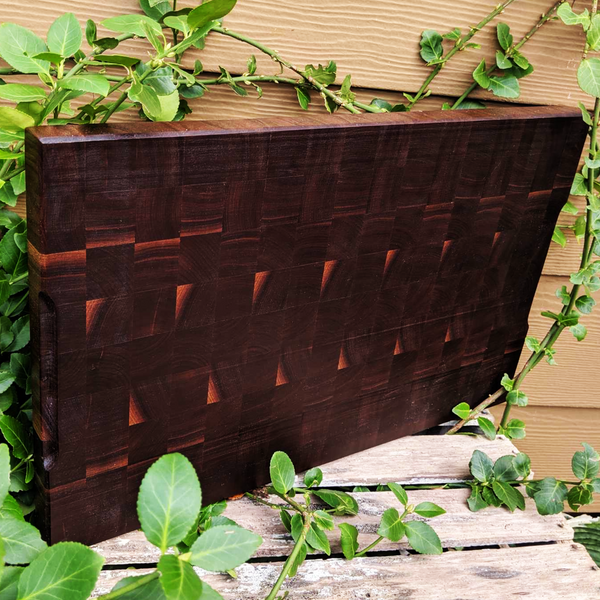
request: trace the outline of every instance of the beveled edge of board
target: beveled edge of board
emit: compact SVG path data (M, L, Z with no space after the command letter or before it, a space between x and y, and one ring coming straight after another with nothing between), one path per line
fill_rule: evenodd
M390 113L365 113L358 115L343 114L327 115L301 115L297 117L280 117L174 122L136 122L113 124L46 126L31 127L26 130L26 136L43 145L85 142L113 141L119 139L152 139L251 132L256 130L269 131L294 130L309 127L317 129L326 128L356 128L386 124L402 124L425 125L458 122L500 121L510 119L521 120L555 118L581 118L580 109L560 106L506 106L508 107L482 109L421 111Z

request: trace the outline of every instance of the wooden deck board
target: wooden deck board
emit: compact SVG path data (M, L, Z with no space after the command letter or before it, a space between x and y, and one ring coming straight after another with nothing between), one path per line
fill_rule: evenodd
M600 576L584 547L570 542L540 546L445 553L441 556L424 556L416 555L385 557L370 557L348 561L340 559L312 560L303 565L296 577L286 583L285 590L290 590L290 598L296 600L397 600L401 599L420 600L460 599L465 600L505 600L509 598L529 598L539 600L593 600L600 596ZM224 575L199 573L203 579L221 593L225 600L257 600L265 597L280 571L283 563L255 563L243 565L236 570L238 576L236 580ZM131 571L112 570L102 572L95 595L108 592L123 576L131 575Z
M408 492L410 503L415 504L426 501L433 502L443 507L448 512L434 519L426 519L413 515L409 517L427 521L435 528L445 548L488 546L502 544L517 544L571 540L574 533L561 514L544 517L538 514L532 501L527 501L527 511L517 511L513 514L503 508L490 508L477 514L469 511L466 500L471 490L464 489L450 490L414 490ZM278 512L248 499L243 499L229 504L225 514L240 525L261 535L265 541L255 556L277 558L289 556L293 548L292 539L281 523ZM359 504L360 510L356 517L333 517L337 523L346 522L353 524L359 529L361 547L368 545L378 537L376 533L382 513L389 507L401 508L392 492L353 493ZM136 531L93 547L105 557L107 564L130 564L132 556L140 565L155 562L159 559L159 551L148 543L141 531ZM376 552L409 548L407 542L393 543L386 540L377 546ZM339 542L340 534L338 528L327 533L331 543L332 554L341 553Z
M347 561L340 558L339 531L329 532L334 558L311 557L301 568L296 578L286 583L293 599L395 600L401 598L428 600L447 598L466 600L499 599L522 596L547 600L585 600L599 597L600 575L584 548L571 542L574 533L562 515L541 517L530 500L525 512L510 513L505 509L489 508L475 514L466 505L469 489L437 489L408 490L410 503L431 501L446 509L446 514L430 520L447 551L441 556L408 555L406 543L382 542L369 557ZM494 459L517 451L509 440L499 438L493 441L469 436L415 436L401 439L325 465L323 487L343 487L384 483L394 481L406 484L439 484L463 481L469 477L468 463L475 448L484 451ZM275 510L246 498L228 503L226 516L261 535L265 541L256 555L262 562L246 564L236 569L239 579L198 571L205 581L219 591L226 600L259 600L268 593L292 547L290 537L283 527ZM94 596L106 593L122 578L132 574L124 567L139 566L135 574L144 574L158 559L160 552L146 541L142 532L136 531L94 546L111 568L102 572ZM337 522L351 522L359 528L361 548L374 540L380 516L388 508L399 504L391 492L361 492L353 494L361 507L357 516L336 518ZM386 556L380 553L398 550L398 556ZM459 553L454 548L466 548Z

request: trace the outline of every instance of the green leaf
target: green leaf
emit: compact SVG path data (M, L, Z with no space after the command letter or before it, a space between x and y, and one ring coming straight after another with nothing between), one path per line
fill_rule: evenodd
M421 33L420 46L421 47L420 54L421 57L427 64L434 60L442 58L443 54L442 37L437 31L431 30L426 30Z
M588 444L583 442L584 451L578 451L574 453L572 460L572 470L576 477L581 480L595 478L600 469L600 455Z
M593 496L591 491L583 486L579 485L577 486L573 486L569 491L567 495L567 501L569 505L572 510L576 511L582 506L593 503Z
M527 58L517 51L513 51L511 57L517 67L518 67L524 71L528 71L526 74L530 73L529 69L531 66Z
M591 50L596 51L600 48L600 15L595 14L592 19L590 28L587 31L586 36L587 42L590 46Z
M0 369L0 393L2 393L9 389L14 382L15 378L14 374L9 370L4 369Z
M139 0L140 6L146 15L155 20L158 21L166 14L172 11L171 3L167 1L163 1L156 3L151 7L149 0Z
M167 600L160 583L160 579L156 578L137 588L128 592L123 593L119 597L120 600ZM130 576L122 579L112 588L111 592L119 590L132 583L135 583L141 576Z
M14 23L3 23L0 27L0 56L15 69L23 73L48 73L50 65L47 61L32 58L38 54L47 51L46 44L36 35L32 31ZM4 128L1 124L0 128Z
M567 243L567 239L560 226L556 225L554 229L552 237L552 241L558 244L563 248L565 247Z
M80 49L82 41L82 33L81 28L77 19L73 13L66 13L56 19L50 27L48 32L47 39L48 48L50 52L55 53L63 57L69 57L73 55Z
M477 420L479 426L482 430L486 438L491 439L489 440L494 440L496 436L496 429L494 424L488 419L480 416Z
M295 87L296 92L299 105L304 110L308 110L309 106L311 100L309 91L303 88L299 87Z
M482 60L473 72L472 74L474 81L480 85L483 89L488 89L490 85L490 78L487 74L487 71L485 59Z
M78 543L70 542L63 542L54 545L43 552L23 571L19 580L18 589L18 599L54 600L58 599L79 600L86 600L93 590L105 559L89 548Z
M590 17L587 8L579 14L574 12L568 2L565 2L558 7L557 14L566 25L575 25L580 24L587 28L590 24Z
M8 132L17 132L35 125L35 120L29 115L19 110L8 107L0 107L0 128ZM0 28L0 36L1 34L1 26Z
M24 390L27 386L27 382L30 376L31 370L31 363L29 354L17 353L12 353L10 356L10 369L14 375L16 384ZM0 416L0 427L2 423Z
M543 515L557 514L563 511L564 505L564 501L567 497L568 492L565 484L552 477L547 477L538 482L537 489L533 496L538 512Z
M295 477L295 470L292 462L288 455L281 451L277 451L273 455L270 462L270 472L271 482L276 491L282 494L286 494L289 490L293 488Z
M338 524L341 534L341 545L342 551L346 559L351 560L355 555L359 547L358 540L358 531L356 527L347 523Z
M11 494L6 495L2 504L0 508L0 519L11 518L26 522L21 507L17 501Z
M509 509L512 513L517 507L518 502L515 489L507 483L500 481L496 480L492 482L492 486L493 490L496 495Z
M146 37L146 33L142 25L145 22L157 35L161 34L162 28L156 21L149 17L144 15L133 15L124 15L102 20L101 25L108 29L119 33L132 34L142 37Z
M455 41L460 39L461 35L461 30L458 28L456 28L442 36L445 39L453 40Z
M310 64L305 66L305 73L307 78L311 78L323 85L327 86L335 82L336 76L336 72L329 69L329 65L326 67L324 67L320 64L316 67Z
M5 567L2 574L2 578L0 582L0 600L16 600L18 592L18 581L22 572L25 567Z
M2 505L7 497L10 485L10 472L11 468L10 463L10 455L8 446L5 444L0 444L0 505Z
M498 507L502 506L502 502L496 495L493 491L491 487L486 487L482 489L482 494L483 498L487 504L491 506Z
M600 478L596 478L591 481L592 488L594 492L599 493L600 493Z
M587 185L586 180L581 173L577 173L574 178L571 188L570 193L572 195L576 195L585 196L587 193Z
M0 415L0 429L5 439L12 447L14 456L19 459L24 459L31 455L33 451L31 436L29 429L19 421L13 417L8 415Z
M520 94L520 88L518 80L514 75L506 75L502 77L492 76L489 79L489 89L495 96L503 98L518 98Z
M128 90L128 96L131 101L135 102L139 102L142 106L145 112L152 114L159 114L162 109L158 96L154 90L150 86L144 85L138 82L134 82Z
M596 304L596 301L590 296L584 295L577 298L575 304L576 308L583 314L590 314L593 308Z
M514 455L506 455L497 459L494 465L494 475L497 480L503 482L513 481L519 478L519 474L514 465Z
M502 23L498 23L496 30L497 30L497 38L500 46L504 51L508 50L513 43L513 37L510 31L510 27L506 23L500 22Z
M46 549L47 545L41 538L39 531L32 525L22 520L9 517L0 518L0 536L4 543L6 554L6 562L10 564L25 564L29 563L40 553Z
M248 560L262 543L261 537L245 529L238 527L219 526L210 529L202 534L193 545L191 549L192 555L190 561L194 565L210 571L224 572L235 568Z
M461 402L452 409L452 413L458 416L460 419L465 420L469 419L471 412L471 408L469 404L465 402Z
M60 83L62 88L98 94L102 96L107 96L110 90L110 83L104 76L97 74L89 74L85 75L75 75L62 79Z
M508 404L513 405L517 405L522 407L527 406L528 402L528 398L526 394L519 390L513 390L507 394L506 400Z
M36 86L24 84L8 84L4 85L0 85L0 97L15 103L42 100L46 98L46 92L41 88Z
M7 317L0 317L0 349L3 353L12 342L14 338L14 335L11 330L12 324L11 320Z
M398 542L405 536L405 525L403 523L398 511L394 508L389 508L383 513L379 527L377 531L377 534L393 542Z
M470 471L474 478L481 482L485 482L489 481L493 474L493 462L488 455L479 450L475 450L470 461L469 466Z
M523 439L526 435L524 422L520 420L515 418L516 419L511 419L505 428L505 432L506 436L510 439Z
M223 18L232 11L236 4L237 0L212 0L208 2L205 2L193 10L188 14L187 21L191 30L199 28L205 25L211 21Z
M583 341L585 338L587 334L587 328L582 324L579 324L572 326L569 328L571 332L577 340L578 341Z
M505 373L502 378L501 382L501 386L507 391L512 391L515 381L508 376L509 375Z
M600 97L600 59L596 58L589 58L581 61L578 68L577 77L580 88L586 93L595 97Z
M445 509L433 503L429 502L422 502L415 507L414 510L415 513L427 518L432 518L446 513Z
M406 492L402 486L398 484L390 481L387 485L389 489L393 492L395 496L402 505L406 507L408 503L408 497Z
M162 555L158 563L157 568L161 575L159 580L167 600L198 600L202 592L202 583L190 563L182 560L178 557L173 555Z
M333 519L331 515L321 510L316 510L313 515L315 521L320 528L327 530L334 530L334 523Z
M510 69L512 66L511 60L507 58L501 51L497 51L496 54L496 65L501 69Z
M335 509L335 514L340 515L356 515L358 512L358 505L355 499L345 492L338 490L328 490L323 489L319 490L315 490L313 493L331 507Z
M12 343L5 351L12 352L20 350L28 344L30 340L30 320L29 315L25 315L14 322L11 327L11 332L13 339ZM0 320L0 324L4 318L3 316Z
M202 582L202 593L199 600L223 600L223 597L215 590L205 582ZM305 551L304 557L307 555ZM144 599L147 600L152 600L150 599ZM289 575L292 576L294 575Z
M179 453L164 455L149 468L141 484L137 504L137 511L142 530L150 542L161 549L162 553L182 540L194 524L201 505L201 496L200 485L195 471L189 460Z
M408 540L411 547L418 552L422 554L431 554L436 555L442 553L442 547L438 536L431 526L426 523L419 521L409 521L404 524Z
M473 486L472 489L471 494L467 500L469 508L472 512L476 512L485 508L487 508L488 504L482 497L481 488L478 486Z
M513 466L515 470L519 476L524 478L528 477L531 471L531 463L530 459L528 455L524 453L518 453L513 459Z
M151 119L156 122L165 122L172 121L176 116L179 106L179 93L175 90L173 93L165 96L158 95L157 97L160 105L160 110L156 113L152 113L143 105L145 114Z
M86 40L90 46L93 46L97 36L97 28L95 23L92 19L88 19L86 23L85 34Z
M557 289L555 293L556 297L560 299L563 305L567 306L569 304L570 300L570 295L567 289L567 287L563 285L561 288Z
M329 556L331 554L330 545L328 539L326 535L315 522L312 522L310 528L307 533L306 541L310 547L316 550L320 550Z
M202 97L205 92L204 87L198 84L189 87L183 86L180 87L179 90L180 95L184 98L190 99Z
M309 470L305 473L304 478L304 483L307 488L314 486L319 486L323 479L323 474L320 468L316 467Z

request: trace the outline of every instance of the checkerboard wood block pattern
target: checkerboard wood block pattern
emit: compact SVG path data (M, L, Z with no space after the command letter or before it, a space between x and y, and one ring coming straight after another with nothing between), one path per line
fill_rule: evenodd
M140 481L149 464L166 452L182 452L197 466L207 503L266 483L269 459L274 450L288 451L299 470L426 428L449 418L451 407L460 400L476 403L497 387L503 372L514 372L527 329L527 316L559 210L566 201L586 132L578 113L558 108L512 108L458 112L318 117L211 123L146 124L31 129L26 140L33 363L34 422L38 437L37 484L47 538L93 543L136 528L135 502Z

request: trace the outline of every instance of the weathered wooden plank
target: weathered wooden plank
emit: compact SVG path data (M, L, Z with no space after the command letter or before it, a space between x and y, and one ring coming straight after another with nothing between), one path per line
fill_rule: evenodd
M468 464L474 450L479 449L490 455L494 460L499 457L516 451L513 445L502 436L491 442L483 437L463 436L409 436L390 442L321 466L324 477L321 487L376 485L382 482L393 481L406 485L460 482L470 478Z
M458 26L465 30L479 21L495 7L493 0L462 0L453 2L441 10L437 0L373 0L367 4L359 0L325 3L319 0L306 0L300 9L294 0L255 0L239 3L226 21L226 26L256 39L277 50L290 61L303 65L308 62L337 61L341 75L351 72L356 86L415 92L430 71L418 56L418 41L423 30L433 28L443 32ZM581 28L567 27L558 22L550 22L523 49L537 71L523 82L521 102L572 104L584 96L577 88L575 73L583 45ZM18 22L44 36L53 18L68 10L73 11L83 25L88 17L97 21L120 14L139 11L137 0L109 0L100 3L93 0L31 0L24 12L22 0L4 0L0 20ZM491 58L495 49L495 27L489 26L472 40L482 44L482 49L463 52L449 63L431 87L436 94L460 95L470 81L470 74L484 54ZM244 72L247 58L255 51L252 47L213 33L205 51L189 54L189 62L200 55L206 68L215 71L220 64L233 72ZM537 22L541 13L554 4L553 0L530 0L513 3L500 18L512 25L516 41ZM149 46L140 40L120 45L120 53L134 52L144 57ZM269 74L277 70L270 59L259 56L259 71ZM581 7L591 5L591 0L579 3Z
M464 552L447 552L440 556L427 556L415 555L387 557L370 557L346 561L341 559L311 560L304 564L294 579L288 580L284 587L296 599L309 600L327 598L331 600L396 600L403 598L418 600L434 600L459 598L463 600L502 600L520 597L550 600L590 600L598 597L600 590L600 574L583 546L571 543L560 543L541 546L481 550ZM198 570L201 577L227 600L256 600L265 596L273 585L282 567L282 563L256 563L243 565L237 569L238 579L233 579L225 575L208 574ZM123 577L131 575L131 571L111 570L102 572L94 596L107 592Z
M476 513L470 511L466 502L470 489L438 490L413 490L408 492L409 502L415 505L421 502L433 502L443 507L447 513L432 520L413 515L407 518L428 521L436 530L444 548L488 546L503 544L517 544L572 540L573 532L562 515L544 517L538 514L532 501L527 500L527 511L517 511L513 514L503 508L492 508ZM287 557L291 552L294 543L281 523L278 511L247 499L229 502L225 515L244 527L262 536L264 540L256 555L262 557ZM359 514L354 517L334 517L336 523L347 522L356 526L360 535L359 542L363 548L379 537L376 532L383 512L390 507L400 508L399 502L391 492L353 493L359 504ZM107 564L146 564L157 561L159 555L158 550L149 544L141 532L137 531L97 545L95 549L105 557ZM396 543L385 541L376 546L376 552L410 548L406 542ZM327 533L333 554L341 554L338 528ZM277 498L272 496L271 501L277 502Z

